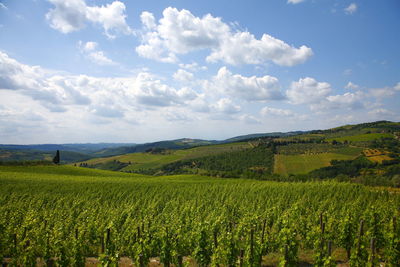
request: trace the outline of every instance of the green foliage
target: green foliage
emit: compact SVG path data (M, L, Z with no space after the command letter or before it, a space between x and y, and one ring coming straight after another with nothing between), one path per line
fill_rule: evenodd
M197 170L206 175L226 177L240 177L259 178L272 173L273 165L273 156L272 147L265 145L260 145L254 148L238 151L203 157L188 160L184 160L165 165L160 169L164 173L189 173Z
M383 190L375 190L355 184L329 182L282 183L240 179L219 179L192 175L155 177L66 166L0 166L0 173L0 255L10 256L17 265L30 266L38 256L47 261L54 257L60 266L81 266L85 256L96 256L104 265L115 266L120 256L129 256L139 265L145 265L150 257L160 257L165 265L177 263L177 256L192 256L200 266L237 265L240 250L244 250L244 266L258 266L260 257L269 253L279 253L282 266L297 266L298 251L304 248L316 249L317 240L331 241L344 249L349 243L353 253L353 261L368 260L368 240L372 237L377 238L378 258L395 266L398 262L399 230L394 225L392 218L400 204L400 196ZM317 230L320 224L316 219L323 210L326 224L324 235ZM365 234L361 239L357 237L357 226L360 219L365 219ZM324 266L328 266L333 259L324 254ZM357 253L358 244L365 247Z
M360 175L360 171L364 168L373 167L377 165L371 162L364 157L360 156L354 160L331 160L331 166L326 167L315 170L310 173L310 176L323 179L328 178L333 178L338 176L342 174L347 175L353 177Z

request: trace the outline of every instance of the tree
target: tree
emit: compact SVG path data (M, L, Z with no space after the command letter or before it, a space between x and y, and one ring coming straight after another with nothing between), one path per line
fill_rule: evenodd
M60 153L58 149L55 156L53 159L53 163L58 164L60 163Z

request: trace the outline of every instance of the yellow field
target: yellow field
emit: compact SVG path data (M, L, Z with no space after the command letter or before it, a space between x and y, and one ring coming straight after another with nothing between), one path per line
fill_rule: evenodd
M377 149L365 149L363 152L366 157L371 161L374 162L381 163L385 160L392 160L392 158L386 154L389 152L379 150Z

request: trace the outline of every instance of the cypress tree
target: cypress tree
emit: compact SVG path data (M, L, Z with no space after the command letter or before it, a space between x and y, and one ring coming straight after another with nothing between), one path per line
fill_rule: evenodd
M53 163L58 164L60 163L60 153L58 149L55 156L53 159Z

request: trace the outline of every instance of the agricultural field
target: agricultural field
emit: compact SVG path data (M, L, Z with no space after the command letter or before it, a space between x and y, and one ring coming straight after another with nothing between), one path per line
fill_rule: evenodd
M325 262L349 261L353 266L365 266L370 257L376 262L386 262L388 266L399 266L400 229L392 217L399 216L400 194L387 192L383 187L378 190L355 184L330 182L284 183L237 179L220 179L189 175L155 177L66 166L9 167L0 166L0 229L0 258L14 265L31 266L38 260L62 266L82 266L90 261L106 266L113 266L121 259L144 267L149 260L165 265L176 264L224 266L233 265L253 266L257 265L278 266L293 266L299 264L321 264ZM367 249L372 238L375 245L373 250ZM361 224L364 231L358 232Z
M369 160L373 162L381 163L385 160L388 161L393 160L393 158L389 156L387 151L384 151L376 149L365 149L363 152L363 153L367 158Z
M343 136L339 137L331 138L326 139L326 141L330 142L334 140L341 142L347 141L352 142L366 142L371 141L382 138L392 138L394 137L393 134L387 133L368 133L364 134L361 134L349 136Z
M351 147L347 145L333 145L329 143L294 143L277 147L277 153L286 155L309 154L313 154L326 153L328 152L355 156L359 155L364 149L356 147Z
M274 158L274 172L281 175L296 174L304 174L316 169L328 166L330 165L331 160L348 160L356 157L350 153L349 154L341 153L319 153L317 154L302 154L292 155L276 154Z
M239 143L220 144L216 145L202 146L188 149L174 150L166 150L160 153L135 153L103 158L97 158L82 162L90 165L103 164L112 161L118 161L124 163L129 163L129 165L119 170L124 171L133 171L153 169L157 169L166 164L181 160L219 154L226 152L232 152L241 150L252 147L252 143L246 142L237 142ZM77 163L78 166L81 163Z

